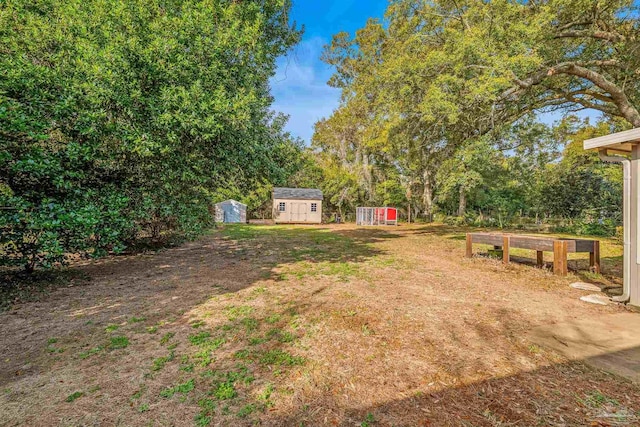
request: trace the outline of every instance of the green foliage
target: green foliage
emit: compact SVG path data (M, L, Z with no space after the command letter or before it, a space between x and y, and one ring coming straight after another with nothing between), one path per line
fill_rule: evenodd
M195 388L195 384L193 379L189 380L173 387L166 388L160 392L160 396L166 398L170 398L177 393L186 394L190 392Z
M232 381L228 381L224 382L221 382L216 385L212 391L212 395L219 400L224 400L231 399L237 396L237 393L235 389Z
M110 339L109 348L112 349L120 349L128 347L129 343L128 337L124 336L116 336L118 337L113 337Z
M245 194L250 200L256 187L264 199L266 183L283 184L298 166L301 146L284 131L286 117L271 112L268 82L275 70L275 59L297 42L301 33L288 24L289 0L245 2L182 0L168 2L156 0L74 1L67 2L18 0L4 4L0 13L0 132L0 240L0 263L21 266L28 271L63 263L71 252L94 256L121 252L143 233L155 238L172 231L191 238L201 232L211 221L210 206L224 194Z
M298 356L294 356L284 351L278 349L274 349L266 352L262 354L259 360L262 364L266 365L285 366L291 366L302 365L307 361L302 357Z
M68 396L65 400L67 402L72 402L76 400L84 395L84 393L79 391L76 391Z
M355 205L393 205L402 209L405 215L422 213L427 221L439 213L454 222L505 227L530 216L534 223L553 217L581 219L585 233L605 220L618 221L619 168L606 166L580 148L584 138L640 125L640 84L631 72L640 66L638 56L632 53L637 45L638 5L628 0L605 2L572 1L524 2L495 1L401 0L390 2L383 22L371 18L354 36L339 32L325 49L322 59L337 70L328 83L342 90L341 104L330 117L317 122L310 155L317 160L305 169L324 191L328 209L352 213ZM552 127L536 122L538 112L560 111L567 113L583 109L597 110L603 116L596 127L567 116ZM559 151L570 142L563 154Z
M86 359L98 353L104 349L104 347L102 346L97 346L79 354L80 359Z
M153 363L151 369L153 371L158 371L162 369L163 369L167 362L171 361L175 358L175 354L172 350L171 353L167 356L160 357L153 360Z
M160 343L163 345L167 344L175 335L175 333L173 332L168 332L162 336L160 340Z
M208 341L208 340L211 335L208 331L204 331L197 334L189 336L189 340L192 345L201 345Z

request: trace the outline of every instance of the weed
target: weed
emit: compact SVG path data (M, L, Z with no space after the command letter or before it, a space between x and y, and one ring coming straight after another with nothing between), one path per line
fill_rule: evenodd
M119 325L114 324L110 324L106 327L105 328L105 332L110 333L115 331L119 329Z
M145 321L147 319L144 317L135 317L135 316L128 319L128 323L133 324L133 323L137 323Z
M237 351L236 351L233 356L235 359L244 360L248 359L250 355L250 354L249 350L245 349Z
M272 314L266 318L267 323L273 324L278 322L281 318L281 315L279 314Z
M129 341L127 337L125 336L118 336L116 337L112 337L110 341L109 348L112 349L121 349L125 348L129 345Z
M248 404L243 407L238 411L237 416L240 418L245 418L252 414L256 409L256 405L254 404Z
M215 411L216 407L216 403L213 400L209 399L199 399L198 404L203 411L211 412Z
M104 349L104 347L102 346L97 346L79 354L80 359L86 359L93 355L98 353Z
M238 372L228 372L226 377L230 380L235 381L242 381L246 384L250 384L254 381L254 377L249 372L248 368L242 364L237 365Z
M167 333L163 335L160 341L161 344L163 345L168 343L175 335L175 333L173 332L167 332Z
M593 408L598 408L606 404L611 404L616 406L620 405L619 404L618 400L612 399L605 395L599 390L595 390L591 392L586 394L584 398L577 398L577 400L585 406Z
M140 388L137 392L133 394L131 398L132 400L136 400L139 399L146 390L146 388L147 388L145 384L142 384Z
M209 426L212 420L212 416L208 415L204 412L197 413L194 419L196 427L204 427Z
M294 356L284 351L278 349L274 349L264 353L260 358L260 363L264 365L287 366L292 366L301 365L305 363L305 358L298 356Z
M171 351L171 353L167 356L161 357L154 359L153 364L151 368L152 371L158 371L164 368L165 364L170 361L174 359L175 355L173 351Z
M224 400L231 399L237 396L237 393L235 389L232 381L228 380L227 381L216 384L213 390L212 389L212 394L216 399L220 400Z
M143 413L148 411L149 410L149 406L146 402L145 404L141 404L138 408L138 412Z
M203 367L207 366L211 363L213 359L211 353L211 351L207 349L203 349L194 355L195 359L199 360L199 365Z
M230 321L233 321L241 317L245 317L253 312L253 308L249 306L229 306L223 310L225 314Z
M295 340L295 336L291 333L287 331L285 331L279 334L278 341L280 341L282 343L287 343L292 342Z
M72 402L76 400L84 395L84 393L79 391L76 391L68 396L65 400L67 402Z
M291 333L287 331L283 331L282 329L278 328L274 328L266 332L266 337L270 339L275 338L280 342L284 343L291 342L295 340L295 336Z
M180 366L179 370L185 372L189 372L189 373L194 371L195 365L193 364L184 364Z
M49 338L47 342L48 346L49 345L57 343L58 339L56 338Z
M259 394L258 399L264 406L266 408L272 407L273 403L270 399L274 389L272 384L268 384L263 391Z
M201 373L201 377L206 378L214 378L218 376L218 371L209 369L210 370L206 370Z
M250 338L249 339L249 344L253 346L261 344L267 341L267 339L266 338L258 337L252 337Z
M206 323L204 321L200 320L201 321L197 321L191 324L192 328L200 328L200 327L205 325Z
M187 394L195 388L195 384L193 378L184 383L176 385L177 386L167 388L160 393L160 397L171 398L175 393Z
M362 427L370 427L376 421L374 415L371 413L367 413L367 414L364 421L359 425Z
M376 333L366 324L364 324L361 329L362 329L362 333L365 337L366 336L374 335Z
M201 345L205 343L211 335L210 332L204 331L194 335L190 335L188 338L191 344L194 345Z
M47 347L47 351L50 353L62 353L66 350L63 348L59 348L52 345L50 345Z
M258 327L258 322L255 318L249 317L245 317L247 318L243 318L241 323L243 324L248 334L249 333L255 331Z

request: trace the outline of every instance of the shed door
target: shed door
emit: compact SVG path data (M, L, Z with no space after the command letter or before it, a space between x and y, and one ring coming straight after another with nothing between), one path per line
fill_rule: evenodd
M307 222L307 203L295 203L295 202L291 204L290 219L291 222Z

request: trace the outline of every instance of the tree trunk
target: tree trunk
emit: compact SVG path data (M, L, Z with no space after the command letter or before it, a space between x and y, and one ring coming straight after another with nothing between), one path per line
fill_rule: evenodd
M430 171L426 170L423 174L423 181L424 185L423 192L423 201L425 208L424 214L427 221L430 222L432 221L433 197L433 183L431 177Z
M466 195L464 186L461 185L459 191L459 199L458 216L463 217L464 217L466 210Z

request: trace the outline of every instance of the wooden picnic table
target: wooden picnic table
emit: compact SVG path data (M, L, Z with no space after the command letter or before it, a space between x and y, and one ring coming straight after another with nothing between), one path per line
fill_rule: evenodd
M503 263L509 263L509 248L516 248L536 250L537 254L537 266L543 266L543 252L553 252L554 256L553 268L554 274L566 276L568 270L567 263L567 253L590 253L590 267L595 273L600 273L600 242L597 240L545 237L495 233L467 233L466 238L466 257L473 257L472 246L474 243L481 244L493 245L495 249L501 249L503 252Z

